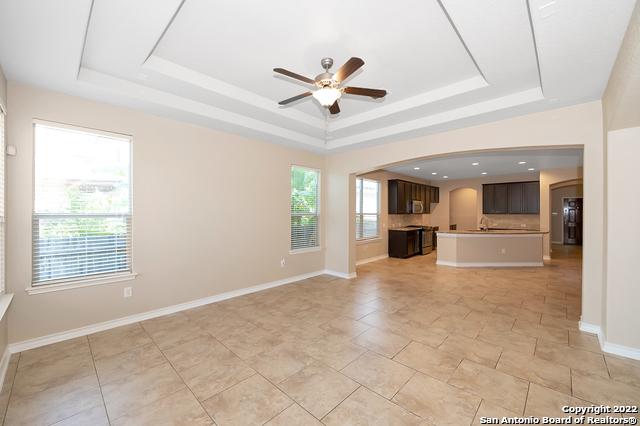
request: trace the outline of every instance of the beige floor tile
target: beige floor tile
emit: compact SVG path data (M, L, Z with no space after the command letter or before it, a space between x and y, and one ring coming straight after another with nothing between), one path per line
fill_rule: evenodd
M411 341L406 337L372 328L354 339L353 342L361 346L385 356L390 357L394 356L408 344Z
M12 392L12 396L16 398L23 398L56 386L84 377L91 376L95 377L95 371L91 355L87 353L81 352L80 353L71 355L64 357L54 357L31 363L28 368L18 368L14 380Z
M256 326L251 325L238 329L222 340L222 343L242 359L247 359L259 353L273 348L284 342L283 339L268 331Z
M233 353L227 350L213 358L208 358L202 362L179 373L187 385L194 393L199 400L203 401L246 379L255 374L255 371Z
M140 323L161 350L166 350L190 341L200 337L206 337L209 335L201 329L195 322L189 320L188 316L181 312L145 321Z
M605 355L605 358L611 378L617 381L629 384L640 388L640 361L609 355Z
M320 326L320 328L328 332L338 335L347 337L352 338L356 337L366 331L371 327L361 322L352 319L346 318L337 318L329 322Z
M568 319L558 316L546 313L542 313L540 324L546 326L564 329L569 330L578 330L578 319Z
M315 339L311 341L307 344L299 347L307 354L336 370L340 370L366 352L367 349L343 338L335 335L331 335Z
M463 335L470 338L475 338L482 328L482 324L476 321L464 319L456 317L441 317L435 321L430 325L429 329L434 330L443 330L452 333Z
M150 337L139 323L132 324L101 332L89 335L88 337L92 352L95 359L113 355L133 349L153 342Z
M212 420L189 390L185 388L175 393L174 393L143 407L140 409L112 421L112 426L154 426L158 425L177 426L185 425L194 426L205 426L214 425Z
M506 373L541 385L555 390L569 394L571 393L571 376L569 367L542 359L537 357L511 351L504 351L495 369Z
M28 367L37 362L47 361L51 362L74 355L85 354L91 355L91 351L89 345L87 337L83 336L65 341L48 345L25 351L20 354L20 362L19 368L22 369Z
M418 342L412 342L392 359L432 377L445 381L451 376L463 358L457 355L441 350L434 349Z
M367 352L343 369L340 372L364 386L388 399L392 398L395 394L410 378L414 374L414 370L373 352Z
M322 426L322 423L298 405L299 404L294 403L282 412L265 424L265 426Z
M538 338L557 343L568 344L568 331L564 329L545 326L540 324L530 322L517 319L512 329L516 333Z
M104 357L96 360L95 365L98 376L102 385L113 381L122 379L134 374L167 362L164 356L154 343L150 343L119 354Z
M524 380L467 360L464 360L449 380L448 383L466 391L479 396L489 403L494 404L515 412L522 413L524 409L528 388L528 382Z
M301 370L315 361L313 357L309 356L306 352L302 351L297 345L288 342L277 346L271 350L260 353L247 360L247 364L253 368L266 378L273 383L279 383Z
M361 387L350 396L323 419L324 424L330 426L355 425L377 425L381 426L394 425L417 425L421 423L421 419L408 411L363 387Z
M496 345L509 350L518 352L529 355L533 355L535 351L537 339L533 337L525 336L511 331L499 330L489 327L485 327L478 335L477 340Z
M589 401L595 404L611 405L636 405L640 404L640 387L633 386L586 372L576 370L572 370L572 385L573 395L581 399Z
M18 365L18 361L20 357L20 352L15 354L11 355L9 361L0 393L0 419L4 419L8 405L16 372Z
M536 357L567 366L573 369L577 369L599 375L603 377L609 377L603 355L579 349L572 348L566 345L549 342L541 338L536 348Z
M384 298L377 298L365 304L367 306L383 312L392 313L397 311L407 306L404 303Z
M228 354L229 350L221 343L209 335L201 336L171 348L164 350L164 354L178 372L181 372L209 359L214 359Z
M394 396L392 401L413 413L438 425L455 425L470 424L481 401L479 397L425 375L418 373Z
M494 404L490 404L485 401L482 401L474 419L472 426L487 424L493 424L487 421L483 422L482 419L497 419L499 422L503 417L510 418L518 418L522 416L518 413L514 412ZM501 424L499 423L492 423L495 424Z
M109 426L109 423L104 405L102 404L78 413L68 418L56 423L52 426Z
M583 401L566 394L544 387L531 382L527 399L526 409L524 415L529 416L541 417L545 416L552 417L566 417L569 415L561 410L563 406L581 406L588 405Z
M97 378L95 375L81 378L50 388L25 398L10 398L4 425L23 425L27 426L48 425L66 419L86 410L103 404Z
M149 404L165 397L186 387L183 382L174 370L167 362L109 383L102 386L102 392L108 415L112 421L126 414L130 414Z
M202 403L209 414L219 426L232 425L244 426L264 424L282 412L294 402L273 385L259 375L255 375L220 393Z
M569 331L569 346L579 349L590 351L596 353L602 353L598 339L596 335L586 333L578 331Z
M328 413L355 390L360 385L347 377L320 363L315 362L286 380L279 385L282 390L315 417L320 419Z
M451 334L438 349L470 360L493 368L497 362L502 351L502 347L487 343L461 335Z
M517 320L524 321L536 324L540 322L541 317L541 313L528 310L518 307L507 305L498 305L493 313L500 314L515 318Z

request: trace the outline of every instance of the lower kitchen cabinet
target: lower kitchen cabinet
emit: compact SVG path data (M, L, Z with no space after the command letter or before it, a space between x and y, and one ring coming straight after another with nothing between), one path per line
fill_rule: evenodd
M402 258L406 258L418 254L421 249L421 243L418 229L414 230L409 230L405 231L397 230L389 230L389 257Z

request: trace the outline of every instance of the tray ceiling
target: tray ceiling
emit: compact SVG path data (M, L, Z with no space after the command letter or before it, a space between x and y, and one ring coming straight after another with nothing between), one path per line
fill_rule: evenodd
M289 145L322 151L393 140L601 98L635 0L618 0L614 9L606 2L591 0L491 0L470 2L465 0L409 0L398 4L379 0L345 2L330 0L318 4L284 0L269 2L242 0L230 2L203 0L66 0L63 7L55 0L17 0L0 2L0 59L8 78L80 96L139 109L219 129ZM387 89L389 93L382 101L344 95L339 116L329 116L310 98L282 108L276 102L307 90L304 84L272 73L273 67L283 67L312 78L321 71L320 58L333 56L336 68L352 56L364 58L365 66L347 81L352 85Z

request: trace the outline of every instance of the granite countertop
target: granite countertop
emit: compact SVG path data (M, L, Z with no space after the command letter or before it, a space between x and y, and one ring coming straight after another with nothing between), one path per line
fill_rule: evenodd
M388 230L393 231L399 231L404 232L417 231L421 229L422 228L406 227L403 227L399 228L391 228Z
M504 230L490 230L486 231L476 230L463 230L441 231L437 231L438 234L478 234L482 235L509 234L517 235L526 234L547 234L549 231L531 230L522 230L518 229L510 230L502 229Z

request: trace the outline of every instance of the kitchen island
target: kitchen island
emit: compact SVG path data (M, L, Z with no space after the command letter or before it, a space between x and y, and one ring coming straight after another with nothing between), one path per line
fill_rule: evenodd
M437 264L446 266L463 267L530 267L543 266L543 235L548 232L543 231L521 230L490 230L486 231L478 230L445 231L437 232Z

